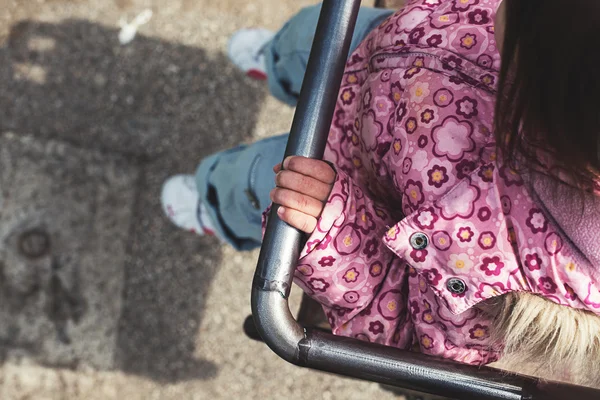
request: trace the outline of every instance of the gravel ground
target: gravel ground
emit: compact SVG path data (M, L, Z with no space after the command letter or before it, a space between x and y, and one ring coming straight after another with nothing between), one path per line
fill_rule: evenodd
M238 253L210 238L199 238L172 228L161 214L158 195L162 181L173 173L192 172L200 158L218 150L288 130L294 111L269 97L264 85L247 79L229 64L224 53L228 36L241 27L262 26L275 30L296 11L315 0L171 0L0 0L0 223L0 273L0 399L336 399L395 398L375 384L349 380L288 365L261 344L248 340L240 328L249 311L250 283L258 253ZM130 19L148 7L155 15L129 46L118 45L119 19Z

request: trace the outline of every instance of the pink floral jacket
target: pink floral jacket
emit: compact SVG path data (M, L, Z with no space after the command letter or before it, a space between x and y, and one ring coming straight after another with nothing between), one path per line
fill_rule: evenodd
M418 344L422 352L472 364L485 364L498 359L497 349L490 348L488 317L473 306L483 300L512 291L531 291L559 304L600 313L599 254L581 251L520 175L496 163L494 137L492 133L495 90L500 61L494 37L494 18L500 0L414 0L371 33L348 60L325 156L336 165L338 177L318 225L301 254L295 282L324 306L334 333L403 348ZM598 225L587 230L598 239Z

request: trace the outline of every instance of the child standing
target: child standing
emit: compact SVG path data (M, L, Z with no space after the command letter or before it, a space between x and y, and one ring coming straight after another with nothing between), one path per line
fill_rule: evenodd
M310 235L297 267L296 283L323 305L334 333L407 349L417 346L421 352L472 364L488 364L502 358L504 367L537 374L543 366L545 377L594 386L600 385L597 369L589 367L600 357L600 255L598 248L600 221L599 191L600 79L596 71L600 60L600 7L594 2L575 0L565 5L558 0L412 0L398 13L388 16L364 38L348 60L327 145L324 162L292 156L276 167L276 186L269 199L280 205L280 218ZM243 250L260 243L260 214L273 183L256 178L283 155L283 136L212 156L199 167L200 221L208 221L221 237ZM236 176L236 171L249 171L247 179L222 192L219 186ZM575 24L564 21L565 8L578 19ZM225 157L224 172L218 174L220 157ZM256 227L252 236L247 226ZM525 354L530 363L520 362Z

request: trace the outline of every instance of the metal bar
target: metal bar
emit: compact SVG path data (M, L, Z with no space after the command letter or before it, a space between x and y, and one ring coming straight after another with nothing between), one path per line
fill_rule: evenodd
M285 156L296 155L320 159L323 155L334 111L343 73L361 0L324 0L300 96L286 149ZM292 282L297 259L304 243L304 237L300 232L279 220L276 212L278 207L274 205L269 216L269 221L263 241L253 285L252 308L258 331L272 349L283 358L292 362L298 358L298 342L305 337L303 330L293 318L289 310L287 299Z
M276 213L278 205L274 205L270 215L252 287L252 309L257 331L270 348L281 357L294 364L442 396L465 399L532 400L554 400L572 398L583 400L600 399L600 391L552 382L541 383L537 379L509 374L496 370L460 364L397 349L314 331L305 331L294 319L289 309L288 298L294 271L304 240L302 234L279 220ZM361 0L325 0L323 6L285 156L298 155L315 158L322 158L332 118L354 27Z
M522 376L491 368L463 364L414 352L404 351L399 349L332 335L321 331L307 331L304 340L300 342L300 361L298 365L393 386L446 397L467 400L559 400L572 399L585 400L600 399L600 390L562 383L543 381L532 377Z
M300 343L302 363L313 368L377 382L384 384L422 392L435 394L450 398L481 400L491 399L518 400L522 399L522 390L523 378L504 374L497 370L462 364L422 354L336 336L316 331L308 331L305 339Z

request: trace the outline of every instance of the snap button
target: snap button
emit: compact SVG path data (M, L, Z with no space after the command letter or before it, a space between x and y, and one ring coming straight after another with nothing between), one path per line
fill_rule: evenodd
M447 281L447 288L451 293L456 294L463 294L466 290L466 285L464 281L460 279L456 278L452 278Z
M429 244L429 240L427 236L425 234L421 233L414 233L410 238L410 243L413 249L417 250L421 250L425 249L428 245Z

